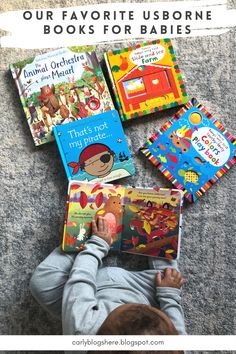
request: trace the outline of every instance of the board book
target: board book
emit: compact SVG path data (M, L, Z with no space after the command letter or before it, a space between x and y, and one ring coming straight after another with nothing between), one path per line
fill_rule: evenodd
M40 145L54 140L51 127L64 123L91 116L103 112L114 109L113 103L100 66L92 46L90 47L76 47L64 48L42 54L10 65L10 69L17 86L18 91L25 115L32 134L35 145Z
M191 202L195 201L235 164L236 160L236 142L234 137L221 125L217 119L210 114L204 106L195 99L192 99L178 112L159 130L152 135L146 142L144 146L140 149L145 156L174 184L176 188L183 190L185 197Z
M135 171L133 162L126 140L122 125L117 111L113 110L98 115L55 127L54 128L54 133L64 166L68 179L75 179L75 180L107 182L115 180L132 175Z
M91 222L93 219L97 220L99 216L105 217L112 232L113 243L112 249L129 253L174 259L178 258L179 254L182 219L182 208L183 192L176 189L164 189L160 188L148 189L96 183L82 183L75 181L70 181L68 190L68 194L62 246L63 251L68 252L78 251L84 248L84 243L91 235Z
M105 60L115 96L118 109L121 116L122 120L126 120L145 115L183 104L188 102L188 98L185 86L175 54L171 39L161 39L159 40L150 41L140 44L136 44L132 46L118 50L108 51L105 55Z

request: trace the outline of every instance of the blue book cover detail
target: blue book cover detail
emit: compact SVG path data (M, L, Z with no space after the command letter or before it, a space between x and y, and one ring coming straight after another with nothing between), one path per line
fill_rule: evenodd
M134 166L126 140L121 122L117 111L113 110L98 115L55 127L54 132L59 149L68 179L83 181L92 181L107 182L119 179L134 174Z
M150 161L159 168L162 173L178 188L184 190L185 197L191 201L195 201L198 198L236 162L236 142L233 136L207 111L203 105L194 100L181 109L177 114L149 139L141 150Z

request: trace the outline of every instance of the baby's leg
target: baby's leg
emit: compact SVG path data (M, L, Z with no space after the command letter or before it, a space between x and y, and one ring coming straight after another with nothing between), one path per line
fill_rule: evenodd
M60 317L61 313L62 297L65 283L66 283L76 255L72 255L66 254L61 251L61 247L58 247L37 267L31 278L30 283L30 289L32 294L41 306L49 312L55 316Z

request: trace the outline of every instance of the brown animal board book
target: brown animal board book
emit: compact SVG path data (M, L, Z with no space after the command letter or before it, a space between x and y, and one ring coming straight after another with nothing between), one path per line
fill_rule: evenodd
M81 119L114 109L113 103L100 66L92 46L90 47L76 47L64 48L42 54L10 65L10 69L17 86L20 98L34 141L35 145L40 145L54 140L52 128L57 125L66 123Z
M145 115L183 104L187 102L188 98L182 76L176 58L173 46L170 39L159 39L161 40L150 41L125 48L119 50L109 51L105 54L105 59L111 81L117 104L122 120L126 120Z
M134 254L158 257L172 259L176 259L179 255L182 218L182 212L183 192L176 189L124 187L120 185L105 184L75 181L71 180L69 184L62 248L66 252L77 252L83 249L84 243L91 235L91 222L94 218L96 222L99 216L106 219L112 232L113 244L111 249Z

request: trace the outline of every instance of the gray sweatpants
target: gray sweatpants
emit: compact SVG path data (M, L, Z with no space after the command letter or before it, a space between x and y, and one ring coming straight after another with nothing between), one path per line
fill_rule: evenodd
M67 254L61 251L61 247L58 247L37 267L30 281L30 288L33 295L42 307L55 316L60 318L61 316L63 291L73 265L76 255L74 254ZM98 269L97 276L97 289L99 290L100 284L108 283L111 279L114 283L122 283L124 287L126 286L134 289L141 293L149 302L153 306L157 305L155 293L156 289L155 284L155 276L158 270L162 272L166 267L169 267L177 269L177 262L163 259L148 257L150 270L136 271L128 271L124 269L116 267L106 267L102 266Z

